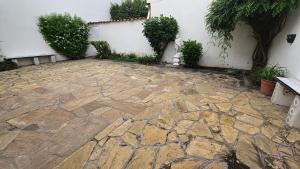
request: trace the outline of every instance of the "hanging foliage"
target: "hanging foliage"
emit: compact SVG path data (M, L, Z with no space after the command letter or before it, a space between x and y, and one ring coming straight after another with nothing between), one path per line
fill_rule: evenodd
M257 41L257 45L253 53L253 69L266 66L268 59L268 52L271 44L273 40L276 36L281 30L285 23L287 16L290 11L294 9L298 6L299 0L214 0L209 8L209 11L206 17L206 21L208 29L212 35L217 37L219 40L219 44L225 49L230 46L230 41L233 39L232 32L235 28L238 22L242 21L251 26L253 30L254 37Z

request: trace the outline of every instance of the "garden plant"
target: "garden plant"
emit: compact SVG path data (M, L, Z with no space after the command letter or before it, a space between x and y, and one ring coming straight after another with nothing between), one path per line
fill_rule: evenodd
M268 52L271 44L273 40L276 36L282 29L285 24L288 15L290 11L298 7L299 0L214 0L209 8L209 11L206 17L207 26L212 35L218 38L220 43L219 43L225 51L230 45L230 41L233 39L232 32L236 27L236 25L242 21L251 26L253 30L254 37L257 41L257 45L253 53L253 64L252 69L256 69L260 67L266 67L268 60Z
M147 37L148 41L149 41L151 46L155 52L156 54L157 61L161 61L162 58L165 50L170 42L174 41L178 32L178 25L176 19L172 17L161 16L159 17L154 17L148 20L144 23L144 28L143 32L145 37Z
M47 43L57 52L71 59L79 59L84 58L89 44L88 40L89 32L89 28L87 24L80 18L75 16L74 17L68 14L49 14L51 15L41 16L38 23L39 29Z
M197 41L188 40L183 42L183 46L181 50L183 58L185 65L185 66L190 67L197 67L200 57L202 57L203 54L202 49L202 44L197 42Z
M106 41L91 41L91 43L90 41L91 45L93 45L97 51L97 55L96 58L101 59L108 59L111 55L112 54L110 46Z
M148 12L147 1L145 0L126 0L120 4L116 3L114 3L112 4L110 9L111 19L114 20L128 19L132 18L147 17Z

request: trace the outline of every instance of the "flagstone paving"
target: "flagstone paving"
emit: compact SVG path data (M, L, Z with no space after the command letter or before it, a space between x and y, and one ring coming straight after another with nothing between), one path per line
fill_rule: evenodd
M241 162L254 169L262 168L262 162L274 168L289 167L293 169L298 169L300 165L300 134L298 130L287 128L283 122L288 108L271 105L270 98L262 96L256 89L250 89L240 86L239 80L231 76L217 73L206 73L198 71L150 66L89 59L78 61L71 61L54 64L24 67L16 70L0 73L0 169L38 169L42 168L71 169L194 169L202 168L217 169L228 168L223 158L233 150Z

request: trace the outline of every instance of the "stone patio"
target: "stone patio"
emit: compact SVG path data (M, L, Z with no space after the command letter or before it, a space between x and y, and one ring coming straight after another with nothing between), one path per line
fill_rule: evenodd
M299 131L285 127L283 120L286 116L287 108L272 105L269 98L263 96L256 90L241 87L239 80L228 75L213 73L205 73L198 71L151 66L87 59L78 61L71 61L45 65L24 67L16 70L0 73L0 169L44 169L48 168L65 169L164 169L196 169L201 168L218 169L227 168L224 158L231 150L235 150L239 160L250 167L255 169L262 168L262 163L281 168L288 166L293 169L300 168L300 135Z

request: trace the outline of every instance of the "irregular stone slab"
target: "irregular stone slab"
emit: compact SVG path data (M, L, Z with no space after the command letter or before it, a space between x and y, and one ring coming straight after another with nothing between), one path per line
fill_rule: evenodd
M174 132L169 133L167 139L168 137L168 141L172 141L170 142L174 141L172 142L177 141L177 133L173 131Z
M178 122L175 128L175 130L176 130L178 134L182 134L186 133L186 132L193 123L193 121L187 120L182 120Z
M161 147L158 154L156 162L155 169L159 169L163 164L168 163L173 160L183 157L184 157L184 152L182 148L181 148L179 144L172 143Z
M183 116L185 120L198 121L200 116L199 113L200 112L192 112L188 113L184 113Z
M132 134L133 133L126 132L122 137L123 140L129 144L133 146L137 146L137 141L138 143L136 135Z
M224 125L222 125L221 128L223 136L223 137L226 141L227 142L232 144L235 143L236 140L238 135L238 131L232 127Z
M137 152L136 152L128 166L128 169L152 169L152 165L154 161L155 153L155 149L152 147L145 147L147 148L142 148L137 150Z
M125 167L125 165L129 160L133 153L133 149L128 146L122 146L120 141L114 138L111 139L110 138L103 148L103 152L99 160L99 166L101 166L101 169L121 169Z
M53 169L82 169L84 166L89 157L90 156L93 149L96 144L96 142L92 141L90 142L89 142L78 150L56 167Z
M7 122L12 125L17 127L18 128L23 128L31 124L37 119L52 111L52 109L48 108L43 108L45 109L41 109L34 111L28 113L15 118L11 119L8 121Z
M175 163L171 165L171 169L199 169L201 165L202 165L204 161L198 160L185 160L187 161L183 161Z
M67 111L71 111L76 109L84 105L92 102L96 100L99 96L95 95L93 96L91 96L78 99L77 100L73 100L64 104L63 106L62 104L62 108L66 109Z
M261 135L256 135L255 138L255 145L261 150L267 154L272 155L276 155L277 153L277 148L275 144L266 137Z
M15 131L9 131L1 133L0 134L0 151L5 149L17 136L20 132L19 130Z
M228 169L228 167L227 163L223 162L214 162L208 166L207 169Z
M213 136L208 127L203 121L204 120L200 120L200 121L195 123L192 127L187 133L188 135L197 136L205 137L209 138L213 138Z
M226 154L227 151L225 147L219 144L214 142L214 141L197 137L198 138L193 139L188 146L186 151L188 155L201 157L209 159L213 159L215 155L220 154Z
M262 115L251 107L249 104L247 104L242 106L238 105L234 105L233 107L233 111L234 110L238 112L244 113L251 116L259 118L262 118Z
M261 169L260 163L257 154L257 152L253 145L243 141L239 141L236 148L236 153L237 157L240 161L248 166L252 169Z
M109 136L113 136L114 137L123 135L128 129L129 131L129 129L132 125L132 124L131 120L128 120L126 121L120 126L114 130L113 130L111 134L109 134Z
M124 122L123 118L121 118L117 120L113 123L107 127L102 131L98 133L95 137L95 139L99 141L111 133L112 130L119 126Z
M137 135L141 134L144 127L146 123L146 121L134 121L132 126L129 130L129 132L133 133Z
M89 161L91 161L99 159L100 155L101 155L102 149L102 148L98 146L96 147L95 147L89 159Z
M236 118L241 121L252 125L258 127L261 125L262 125L263 121L262 119L257 118L244 114L240 116L237 116Z
M265 125L267 126L262 126L261 129L262 134L266 136L266 137L270 139L278 132L278 128L272 125Z
M189 141L189 137L185 135L179 135L179 140L183 143L185 143Z
M292 143L293 143L300 140L300 133L295 131L291 131L289 135L287 136L287 140Z
M258 133L259 131L259 129L258 128L242 122L238 121L236 121L234 127L244 132L248 133L252 135Z
M165 129L171 129L175 123L175 122L170 115L159 115L157 119L154 119L149 122L149 123Z
M216 105L219 110L220 111L225 113L230 111L232 106L232 104L230 103L218 103L220 104L216 104Z
M221 125L232 126L234 125L235 120L236 119L231 116L225 115L224 114L221 116L220 123Z
M202 110L201 109L192 103L188 101L185 102L187 110L187 111L191 112L196 111Z
M105 107L101 107L97 109L96 109L89 113L96 115L101 115L106 112L110 110L113 110L111 109L113 108L109 107L103 106Z
M200 116L206 120L208 124L211 128L213 131L214 132L218 133L220 131L219 122L218 115L216 113L207 111L200 114Z
M166 130L161 129L155 126L149 125L147 125L144 130L143 133L143 137L140 144L147 145L164 144L166 143L166 140L168 131Z

